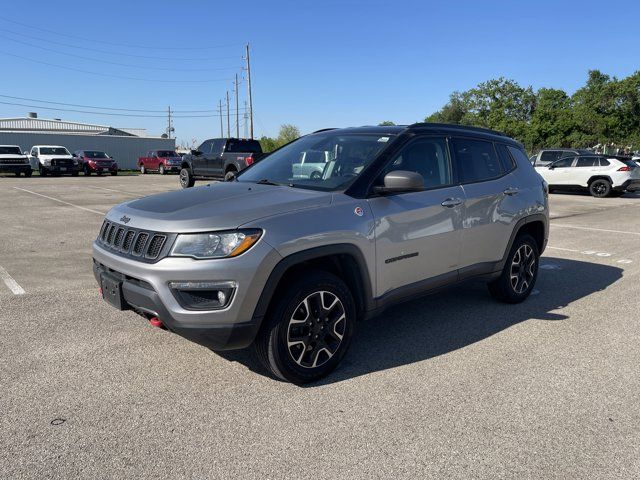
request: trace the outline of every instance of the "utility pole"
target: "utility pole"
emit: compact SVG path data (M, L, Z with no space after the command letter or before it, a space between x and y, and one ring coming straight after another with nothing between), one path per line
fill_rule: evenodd
M252 97L251 75L250 62L250 46L247 42L246 49L246 62L247 78L247 82L249 105L250 132L250 138L253 139L254 137L253 114Z
M172 131L173 131L172 124L172 115L171 108L169 105L168 110L168 126L167 130L168 138L171 139Z
M247 106L247 102L245 99L244 104L243 120L244 134L244 138L248 138L248 117Z
M238 138L240 137L239 132L239 112L238 91L238 75L236 72L235 77L234 87L235 89L235 93L236 115L236 137Z
M226 95L227 117L227 138L229 138L231 137L230 132L230 114L229 110L230 106L229 101L229 93L227 90Z
M223 117L222 100L219 100L219 108L218 110L220 122L220 136L223 137L224 137L223 123Z

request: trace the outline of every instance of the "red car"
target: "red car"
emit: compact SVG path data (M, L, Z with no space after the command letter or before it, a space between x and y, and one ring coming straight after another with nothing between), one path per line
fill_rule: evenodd
M138 166L141 173L144 174L150 171L157 171L161 174L165 174L168 172L180 172L182 161L182 157L178 155L175 151L169 150L155 150L153 151L149 151L145 157L140 157L138 161Z
M118 175L118 165L115 160L104 152L100 151L78 150L73 153L73 157L78 161L79 169L83 171L85 176L95 173L98 175L109 173L113 176Z

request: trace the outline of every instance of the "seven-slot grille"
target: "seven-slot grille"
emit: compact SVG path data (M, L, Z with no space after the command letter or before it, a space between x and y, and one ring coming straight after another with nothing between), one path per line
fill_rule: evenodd
M105 220L101 228L98 238L98 242L104 247L119 253L148 260L156 260L160 255L167 240L167 235L162 233L150 232L143 231Z
M22 158L2 158L4 159L0 159L0 164L24 164L28 163L28 159Z

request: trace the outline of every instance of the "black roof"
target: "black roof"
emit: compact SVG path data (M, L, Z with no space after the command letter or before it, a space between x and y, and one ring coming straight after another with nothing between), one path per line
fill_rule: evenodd
M439 123L417 123L410 125L380 126L369 126L342 128L329 128L318 130L312 133L318 133L333 130L339 130L345 133L361 133L390 134L398 134L408 132L420 132L439 133L447 135L453 135L462 133L471 134L477 137L482 137L493 140L498 140L511 142L520 145L518 142L508 137L505 133L484 128L464 125L460 125Z

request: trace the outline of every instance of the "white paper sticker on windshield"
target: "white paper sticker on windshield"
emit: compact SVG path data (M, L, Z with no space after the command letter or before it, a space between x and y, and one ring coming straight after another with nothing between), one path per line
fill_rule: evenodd
M388 142L389 138L390 137L380 137L378 140L378 142Z

